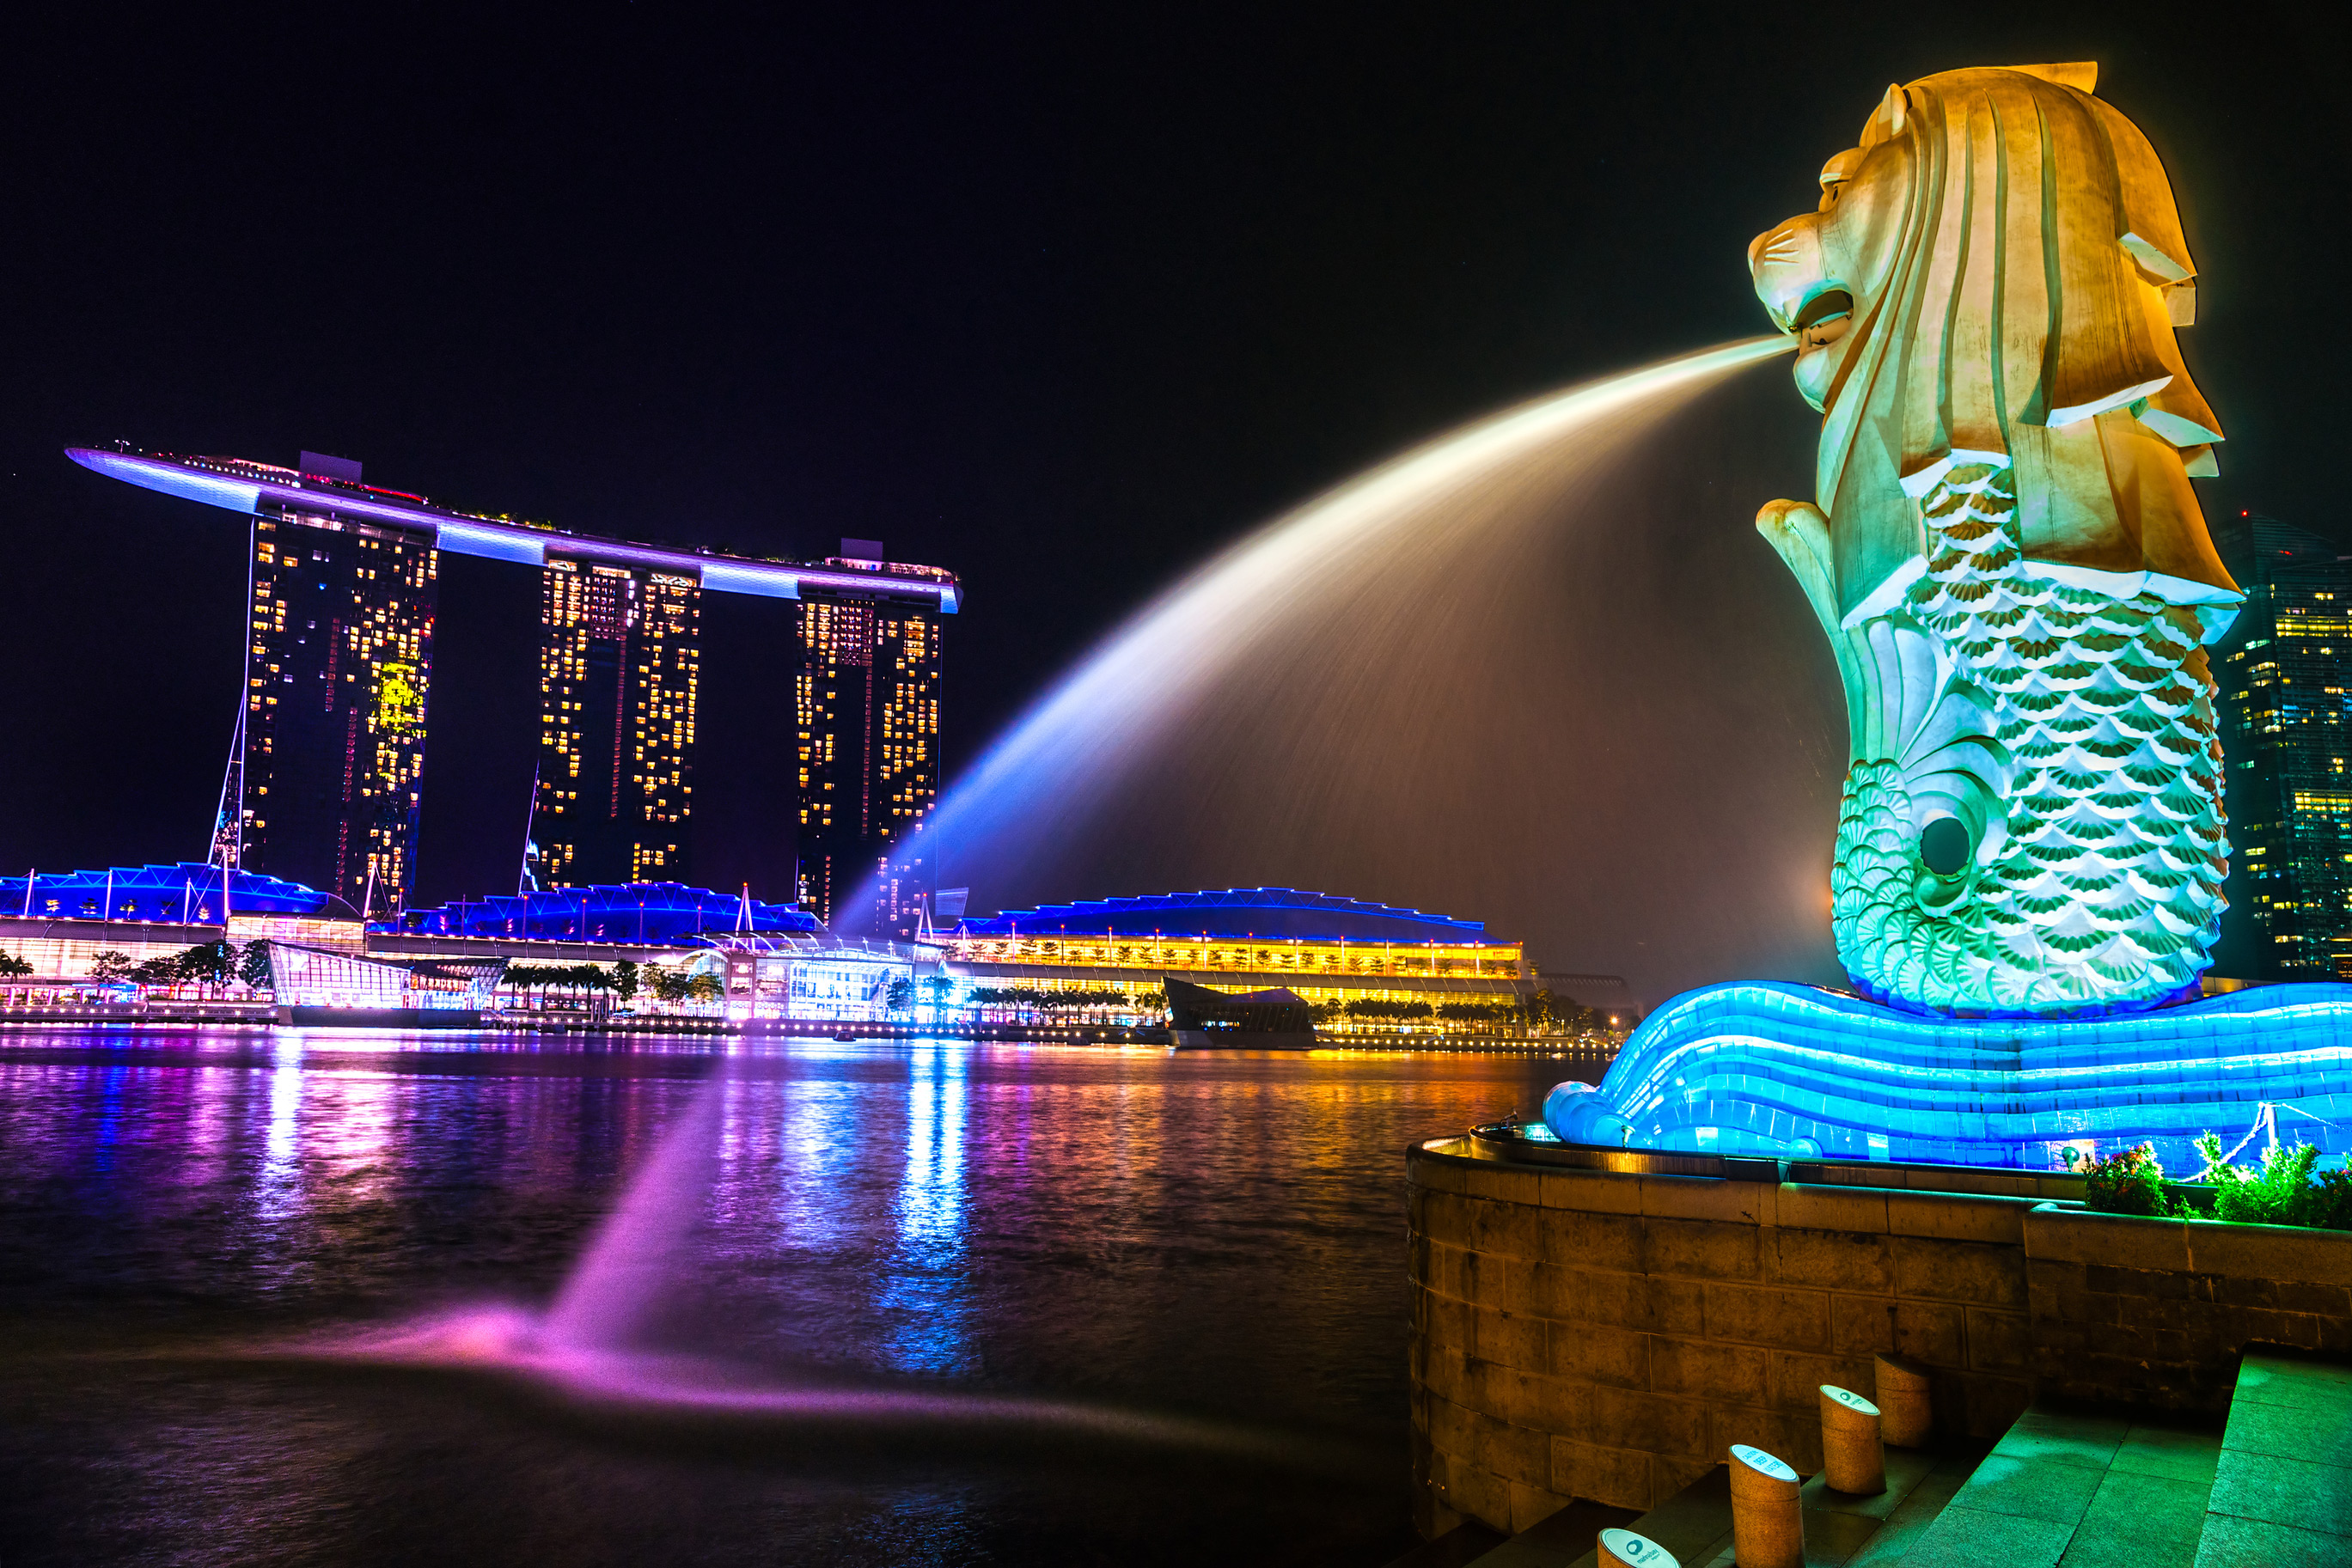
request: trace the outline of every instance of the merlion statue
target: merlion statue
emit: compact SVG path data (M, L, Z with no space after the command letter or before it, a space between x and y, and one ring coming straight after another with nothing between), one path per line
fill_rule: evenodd
M1756 240L1749 257L1758 293L1798 346L1798 385L1822 415L1816 504L1774 501L1758 522L1801 582L1831 640L1845 686L1852 746L1832 878L1834 937L1860 996L1784 981L1721 981L1673 997L1641 1022L1598 1084L1558 1083L1543 1106L1547 1135L1564 1144L1783 1158L1917 1161L2049 1169L2077 1155L2150 1145L2168 1165L2197 1159L2195 1139L2265 1101L2300 1113L2326 1153L2347 1151L2339 1107L2352 1099L2352 983L2242 988L2190 1001L2217 932L2228 853L2207 655L2242 601L2215 554L2189 481L2211 471L2220 430L2184 370L2174 331L2193 319L2195 274L2164 172L2141 132L2094 96L2094 67L2061 65L1950 71L1889 89L1853 148L1829 160L1819 209Z
M2189 477L2211 473L2219 428L2183 366L2174 330L2194 319L2195 275L2165 172L2141 131L2094 95L2095 65L1957 69L1890 89L1859 138L1823 167L1819 211L1783 223L1749 246L1755 288L1777 323L1801 339L1795 380L1822 417L1815 504L1776 500L1757 519L1807 592L1835 651L1847 698L1852 748L1832 869L1832 924L1841 961L1864 994L1899 1008L1969 1016L2061 1015L2151 1008L2194 993L2226 903L2222 774L2204 647L2223 633L2242 599L2216 555Z

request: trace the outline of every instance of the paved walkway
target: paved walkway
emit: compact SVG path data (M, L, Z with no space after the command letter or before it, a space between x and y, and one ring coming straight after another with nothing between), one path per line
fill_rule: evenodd
M1831 1492L1817 1475L1801 1487L1807 1568L2352 1568L2352 1366L2284 1353L2250 1353L2242 1363L2225 1431L2188 1419L2110 1415L2036 1406L1988 1451L1886 1449L1887 1491L1872 1498ZM1598 1530L1624 1523L1669 1550L1685 1568L1734 1568L1727 1471L1719 1467L1640 1519L1591 1504L1572 1505L1510 1540L1465 1555L1470 1568L1594 1568Z
M1855 1568L1978 1568L1995 1562L2011 1568L2186 1568L2194 1563L2221 1447L2220 1434L2179 1423L2034 1408L2020 1418L1934 1519L1912 1539L1855 1559Z
M2251 1353L2242 1363L2206 1510L2194 1568L2300 1568L2352 1564L2352 1367Z

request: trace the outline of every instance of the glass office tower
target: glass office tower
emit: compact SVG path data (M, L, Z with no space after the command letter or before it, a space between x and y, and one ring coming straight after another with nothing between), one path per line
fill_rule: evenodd
M2352 561L2334 541L2259 515L2242 514L2216 527L2217 543L2248 600L2222 653L2215 661L2228 777L2229 834L2256 955L2253 978L2270 980L2352 978L2352 739L2347 729L2347 692L2352 688Z
M239 810L233 857L242 867L322 890L379 917L399 912L413 892L437 578L437 552L432 534L288 507L264 510L253 521L247 703L237 763Z
M876 890L872 906L853 935L912 936L936 878L935 854L924 830L940 784L941 621L937 599L898 593L908 581L952 580L939 569L884 563L879 543L845 539L843 555L826 564L872 575L872 587L803 588L796 619L801 664L796 679L800 902L828 924L870 879Z
M540 885L553 887L688 880L690 866L692 785L698 688L700 587L696 578L551 555L542 569L541 755L531 833Z

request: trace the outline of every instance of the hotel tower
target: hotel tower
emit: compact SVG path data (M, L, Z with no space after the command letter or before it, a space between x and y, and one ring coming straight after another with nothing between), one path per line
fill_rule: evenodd
M885 562L880 542L845 538L841 556L826 561L848 580L818 592L804 588L796 615L801 668L796 680L800 902L829 925L841 914L854 918L857 935L910 937L936 880L936 856L927 821L939 792L941 671L940 583L954 580L940 569ZM869 880L875 888L870 909L854 912L843 908Z
M2252 929L2252 980L2284 981L2352 977L2352 558L2330 538L2250 512L2217 526L2215 539L2248 600L2213 664L2228 778L2229 829L2239 901Z
M324 488L299 503L261 503L252 523L246 702L225 800L222 851L242 868L310 885L377 915L398 913L413 889L425 753L438 555L433 534L343 514ZM304 454L304 471L356 486L359 465Z
M698 576L604 564L550 554L543 568L541 653L541 750L532 825L537 880L550 887L689 880L693 763L698 690L699 581Z
M294 469L236 458L144 453L70 447L71 460L110 478L249 517L253 531L247 685L215 831L214 859L316 887L383 919L405 908L415 884L438 559L443 552L526 565L541 572L539 761L531 806L530 873L543 887L687 881L690 876L703 593L732 593L790 602L795 654L796 778L774 805L798 819L801 899L827 920L871 883L877 896L856 915L857 935L912 935L936 874L927 826L940 786L940 623L960 608L960 584L950 570L886 561L879 543L844 539L840 557L807 563L583 536L505 515L466 512L362 482L359 463L306 453Z

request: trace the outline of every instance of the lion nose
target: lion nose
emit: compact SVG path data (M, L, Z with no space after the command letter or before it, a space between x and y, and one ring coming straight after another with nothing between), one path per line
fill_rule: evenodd
M1790 330L1790 312L1808 288L1822 277L1817 214L1793 218L1756 237L1748 247L1748 262L1757 295L1782 331Z

